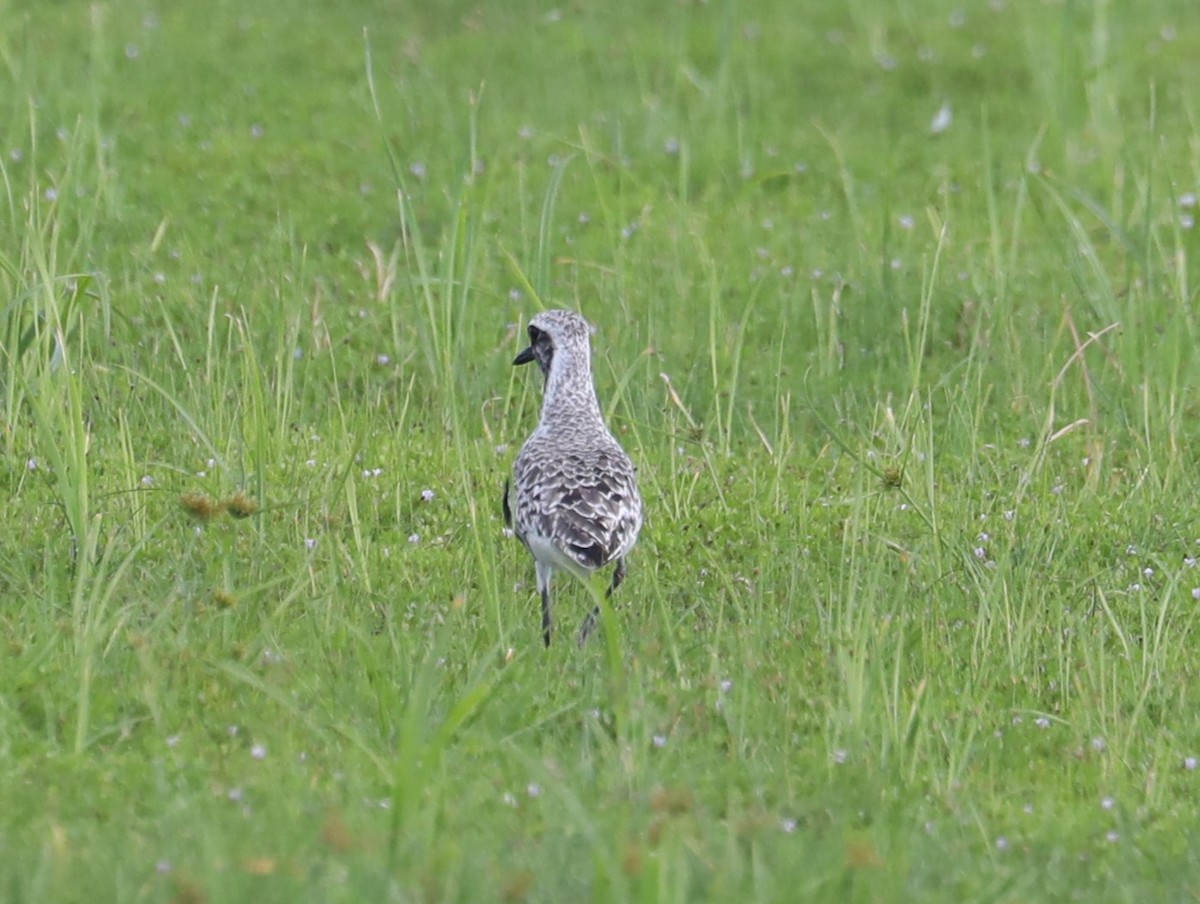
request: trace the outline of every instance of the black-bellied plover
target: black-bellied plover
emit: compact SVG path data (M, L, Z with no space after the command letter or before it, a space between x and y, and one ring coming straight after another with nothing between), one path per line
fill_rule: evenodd
M591 369L590 326L580 314L557 309L535 315L527 325L531 345L515 357L514 366L537 361L546 381L539 424L516 457L511 484L506 482L503 503L505 520L534 557L538 589L541 597L543 640L549 646L552 630L550 586L554 570L566 570L586 582L592 573L615 562L609 596L625 578L625 558L636 542L642 523L642 506L632 462L605 425L594 388ZM581 627L578 640L582 644L594 626L599 608L593 608Z

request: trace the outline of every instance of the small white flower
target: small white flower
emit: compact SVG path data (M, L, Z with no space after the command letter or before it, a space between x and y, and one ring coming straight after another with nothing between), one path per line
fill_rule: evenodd
M1009 848L1009 841L1005 836L1001 836L996 839L995 845L998 851L1007 851Z
M1112 810L1115 806L1115 799L1109 796L1107 796L1101 799L1101 807L1105 810Z
M155 867L156 872L161 875L166 875L171 872L172 866L170 860L164 858L157 861Z
M166 744L168 748L173 749L178 745L181 739L181 735L177 734L173 734L166 738Z
M429 489L423 489L420 494L421 498L424 502L431 502L435 498L435 494L433 490Z
M930 132L933 134L939 134L946 131L951 125L953 121L953 113L950 104L947 102L942 104L932 119L930 125Z
M665 747L667 743L667 738L665 735L657 734L653 736L652 741L654 747L661 749Z
M541 789L539 784L535 782L532 782L527 785L527 793L530 798L535 798L539 797L541 793Z
M731 689L733 685L732 680L728 679L722 679L719 683L719 688L722 693L728 693Z
M833 761L837 764L843 764L847 761L848 755L847 751L843 749L837 749L832 753Z
M140 482L143 487L150 487L154 485L154 478L150 475L145 475L141 478Z
M1153 568L1147 567L1144 568L1142 573L1145 578L1149 578L1153 577L1154 573Z
M425 178L427 170L425 164L419 161L414 161L409 168L409 173L419 180L423 180Z
M267 755L267 751L266 746L260 743L256 743L251 747L250 754L253 759L261 761L265 759Z
M1051 724L1049 719L1043 716L1041 716L1035 719L1035 724L1038 728L1043 729L1047 729Z
M797 821L793 818L782 818L780 821L780 827L783 832L787 834L791 834L794 833L797 827Z
M1110 843L1115 843L1119 841L1120 837L1119 833L1115 830L1109 830L1106 834L1106 840Z
M420 542L420 536L415 533L409 535L408 540L409 543L415 545Z
M229 790L227 794L228 801L239 802L243 799L243 792L241 788L236 787Z
M1105 751L1107 747L1106 740L1102 737L1094 737L1091 741L1091 746L1094 751L1101 752Z
M978 559L984 559L986 556L986 550L982 547L976 547L973 551L974 556Z
M36 458L31 457L27 460L26 465L27 470L32 472L38 470L39 465Z
M901 228L905 230L909 230L914 229L915 221L913 216L909 214L901 214L898 218L898 222Z
M505 792L502 797L503 802L507 805L515 808L517 805L517 801L514 795L510 792Z
M1015 519L1015 511L1011 510L1006 510L1003 514L1004 521L1011 522Z
M1184 760L1184 766L1187 771L1195 771L1200 761L1196 756L1187 756Z
M385 366L389 364L391 360L389 355L385 353L381 353L376 356L376 361L377 365L381 366Z
M317 540L314 538L305 538L304 543L305 547L309 550L313 550L317 544Z

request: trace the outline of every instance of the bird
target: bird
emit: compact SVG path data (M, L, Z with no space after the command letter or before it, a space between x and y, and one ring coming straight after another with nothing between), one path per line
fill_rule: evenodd
M514 367L537 361L544 378L544 392L539 423L517 454L510 479L505 482L502 504L505 522L533 557L541 603L543 642L549 648L552 634L551 583L555 571L565 571L585 582L596 572L613 563L614 567L606 596L610 596L626 577L626 559L636 542L643 523L643 507L634 464L606 426L595 391L591 367L591 326L582 315L569 310L549 310L537 314L528 322L529 345L513 359ZM582 647L594 627L600 608L594 607L582 623L577 640Z

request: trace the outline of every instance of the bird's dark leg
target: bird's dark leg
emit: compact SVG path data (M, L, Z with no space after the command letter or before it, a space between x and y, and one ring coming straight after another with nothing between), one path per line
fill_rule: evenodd
M550 595L553 572L551 567L535 560L535 567L537 578L537 584L541 600L543 641L546 647L550 646L552 630L551 599Z
M552 625L550 595L549 586L542 587L541 596L542 620L542 630L544 643L547 648L551 645Z
M623 558L617 560L616 566L613 573L611 584L607 592L607 597L611 598L612 594L623 581L626 575L625 562Z
M596 605L585 618L578 635L578 643L581 647L586 643L600 616L600 608ZM610 585L606 591L606 598L611 598L614 591L624 580L626 572L624 559L618 559L612 577Z

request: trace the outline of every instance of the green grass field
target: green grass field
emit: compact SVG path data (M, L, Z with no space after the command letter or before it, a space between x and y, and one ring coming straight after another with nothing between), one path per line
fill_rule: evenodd
M148 3L0 0L0 407L0 634L0 899L13 902L1182 901L1200 897L1200 663L1199 353L1200 15L1193 0L863 0L396 4L381 1ZM541 402L538 374L510 367L528 317L545 307L575 307L595 323L596 382L610 424L639 465L648 521L599 642L542 649L531 559L502 528L500 489ZM583 587L561 584L557 613L568 632L589 605Z

